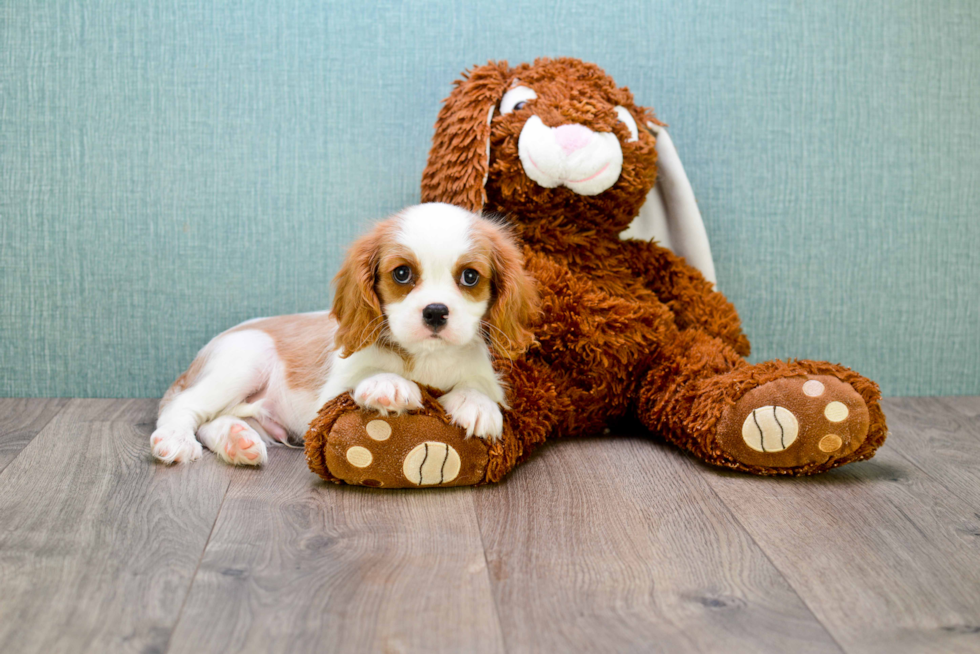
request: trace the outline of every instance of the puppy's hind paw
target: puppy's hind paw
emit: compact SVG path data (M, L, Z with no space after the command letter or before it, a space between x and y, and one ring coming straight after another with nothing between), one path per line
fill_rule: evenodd
M245 422L235 417L222 416L202 426L199 431L203 439L221 460L234 465L251 465L256 466L266 464L268 456L266 444L255 430Z
M190 430L182 431L165 427L156 429L151 436L151 452L154 458L166 464L189 462L200 458L203 450L201 444L195 439L194 435Z

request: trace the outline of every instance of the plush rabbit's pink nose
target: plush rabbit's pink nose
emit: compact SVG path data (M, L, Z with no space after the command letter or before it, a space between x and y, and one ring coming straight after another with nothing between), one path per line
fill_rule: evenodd
M562 149L568 155L588 144L592 140L593 133L590 129L578 124L566 124L555 129L555 140Z

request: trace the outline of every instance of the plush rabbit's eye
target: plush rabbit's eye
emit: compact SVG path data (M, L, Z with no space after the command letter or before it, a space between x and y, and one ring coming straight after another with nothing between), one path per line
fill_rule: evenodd
M406 265L403 265L396 268L392 271L392 277L396 283L404 285L409 283L412 279L412 271L410 267Z
M537 98L536 93L532 89L522 86L518 86L511 89L505 93L500 103L500 114L505 115L521 109L530 101Z
M615 109L619 120L625 124L629 131L630 137L626 142L634 142L638 140L638 129L634 118L626 108L622 106L616 106Z

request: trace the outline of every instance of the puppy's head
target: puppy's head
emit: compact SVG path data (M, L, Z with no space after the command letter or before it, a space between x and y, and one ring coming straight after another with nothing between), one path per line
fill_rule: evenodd
M332 310L339 324L336 339L344 357L376 343L397 348L413 356L442 349L463 346L482 338L502 356L512 358L523 352L534 338L528 327L537 310L537 298L533 280L524 272L522 255L506 227L457 207L438 202L411 207L383 222L353 244L335 280L336 292Z
M638 213L656 179L655 131L660 124L649 110L635 104L629 89L620 87L598 66L567 57L509 67L506 62L493 62L470 70L457 84L440 112L422 185L423 200L448 202L474 210L501 212L520 222L551 221L560 215L592 230L617 233L625 229Z

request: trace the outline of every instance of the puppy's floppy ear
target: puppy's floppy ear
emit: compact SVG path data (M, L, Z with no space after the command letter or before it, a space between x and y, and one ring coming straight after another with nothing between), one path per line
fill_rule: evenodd
M382 312L381 303L375 289L375 284L383 226L379 225L369 233L361 237L351 246L341 267L334 280L335 291L332 312L339 324L335 339L336 345L343 350L341 356L345 357L374 343L381 332Z
M493 291L494 296L488 319L491 326L491 341L497 354L511 360L522 354L535 339L530 327L540 312L536 281L525 271L522 251L505 226L487 222L490 228L485 231L490 241Z
M510 79L507 62L492 62L464 73L463 79L456 81L454 88L438 115L432 147L422 179L422 202L447 202L477 213L482 210L487 198L484 188L489 168L490 125L496 106L506 91Z

